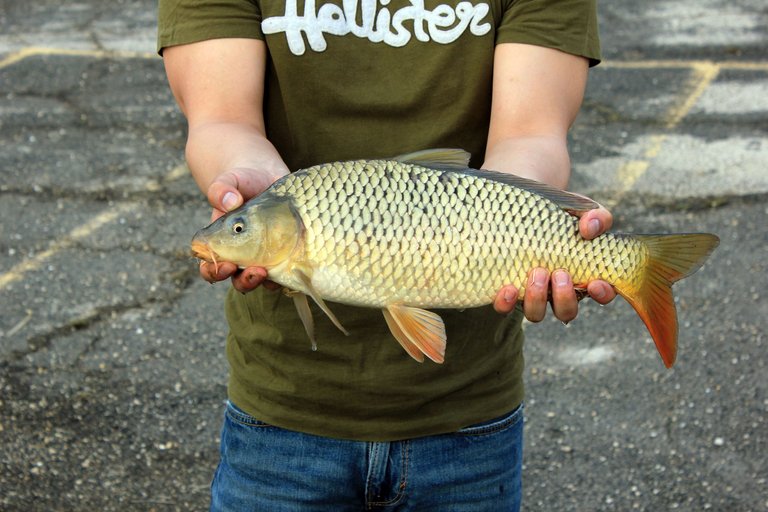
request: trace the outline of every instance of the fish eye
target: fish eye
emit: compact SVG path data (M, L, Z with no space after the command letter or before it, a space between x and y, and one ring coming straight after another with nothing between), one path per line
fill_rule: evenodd
M239 234L245 231L246 227L244 220L242 218L238 218L233 221L231 228L233 233L235 234Z

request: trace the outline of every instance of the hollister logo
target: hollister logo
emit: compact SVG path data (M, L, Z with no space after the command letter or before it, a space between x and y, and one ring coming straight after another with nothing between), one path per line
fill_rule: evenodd
M486 3L473 4L469 1L462 1L454 6L442 4L431 10L424 7L424 0L410 0L410 4L393 12L387 7L391 0L343 0L342 7L328 2L317 9L315 0L305 0L303 13L299 14L297 0L286 0L285 15L266 18L262 23L262 29L265 34L285 33L290 51L296 55L304 55L305 49L304 34L311 50L322 53L327 47L325 35L344 36L350 34L377 43L381 42L394 47L403 47L414 37L421 42L433 41L444 45L456 40L467 30L475 36L486 35L491 29L491 24L483 21L490 9Z

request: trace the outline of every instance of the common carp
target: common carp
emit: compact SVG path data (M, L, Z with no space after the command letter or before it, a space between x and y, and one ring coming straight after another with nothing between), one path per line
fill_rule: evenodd
M509 283L519 288L519 299L524 298L527 275L531 268L566 269L578 289L585 289L590 280L607 280L634 308L647 327L666 366L670 368L676 359L678 326L671 284L695 272L719 243L718 236L705 233L664 235L607 233L589 241L580 236L575 214L599 207L594 201L544 184L505 173L468 168L469 154L460 150L427 150L391 159L345 161L314 166L283 177L258 196L213 222L194 236L191 249L196 257L213 262L230 261L242 268L255 265L267 268L269 278L289 289L314 348L314 324L306 296L310 296L342 332L347 333L324 301L381 309L392 334L410 356L420 362L426 357L440 364L444 360L446 333L441 317L428 309L475 307L490 304L501 287Z

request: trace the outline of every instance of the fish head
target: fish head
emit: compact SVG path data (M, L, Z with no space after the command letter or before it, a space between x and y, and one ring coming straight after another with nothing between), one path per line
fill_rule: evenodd
M224 215L196 233L193 238L191 248L193 255L203 260L216 263L226 261L234 263L241 268L252 266L273 267L288 259L297 245L302 231L300 221L288 202L271 200L267 201L250 202Z

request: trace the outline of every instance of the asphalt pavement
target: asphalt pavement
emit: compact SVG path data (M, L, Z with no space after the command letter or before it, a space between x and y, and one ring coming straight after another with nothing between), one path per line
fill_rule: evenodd
M183 165L184 123L168 90L160 58L154 54L154 1L0 2L0 404L0 511L144 511L205 510L215 463L226 382L222 298L228 284L210 286L199 279L187 246L194 231L205 224L210 212ZM709 231L721 236L721 245L702 271L675 286L681 330L678 363L666 371L641 321L621 298L604 307L584 301L579 318L567 327L552 319L527 327L527 409L524 510L534 511L768 511L768 306L766 302L768 235L768 11L763 0L684 0L679 2L615 0L600 5L605 62L592 71L583 110L572 132L573 188L610 206L616 218L615 231L640 232Z

